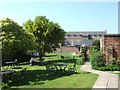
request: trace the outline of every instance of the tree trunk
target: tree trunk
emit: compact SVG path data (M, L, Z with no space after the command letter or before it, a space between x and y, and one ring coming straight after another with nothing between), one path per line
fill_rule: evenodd
M39 60L42 61L42 56L43 58L41 51L38 51L39 55Z
M45 59L41 58L46 54L42 51L38 51L39 55L39 60L42 61Z

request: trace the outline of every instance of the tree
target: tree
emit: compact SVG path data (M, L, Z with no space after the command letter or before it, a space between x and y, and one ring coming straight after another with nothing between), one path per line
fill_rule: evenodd
M42 58L45 54L45 52L51 52L55 51L58 46L59 48L59 45L58 44L62 42L63 42L65 33L63 29L56 23L51 22L44 16L37 16L34 21L29 20L25 22L24 26L25 30L33 35L35 39L37 46L37 52L38 50L40 60L42 60Z
M88 57L87 59L87 46L81 46L81 54L82 60L83 62L87 61Z
M1 24L0 29L2 30L1 35L2 33L1 39L2 37L2 54L3 60L10 60L15 58L22 53L23 53L30 49L33 49L33 46L35 49L35 42L33 42L33 39L31 34L25 32L25 30L15 22L11 19L7 18L0 20L0 26Z
M100 40L95 39L94 41L93 39L92 46L95 47L96 50L99 51L100 51Z

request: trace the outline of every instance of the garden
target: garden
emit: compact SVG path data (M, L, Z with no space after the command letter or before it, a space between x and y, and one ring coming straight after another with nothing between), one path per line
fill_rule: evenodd
M0 83L3 89L18 88L92 88L98 76L98 75L86 72L80 71L80 67L83 63L85 58L83 60L83 58L85 54L82 54L81 57L77 56L72 56L72 54L70 53L56 53L56 48L60 48L62 45L64 41L65 32L58 23L55 23L46 18L46 16L36 16L36 17L33 21L30 19L23 24L23 26L21 26L16 22L11 19L7 18L1 19L0 21L1 27L0 27L2 31L1 34L2 43L0 43L2 54L2 65L0 74L2 79ZM34 53L37 52L39 56L34 56L33 53ZM34 57L34 61L30 61L30 59ZM83 53L85 50L84 48Z
M91 65L93 69L105 71L119 71L120 69L120 58L113 58L113 62L110 66L105 64L104 55L102 50L100 50L100 41L98 40L94 40L92 45L90 48L90 58L87 57L87 47L82 47L81 54L76 55L75 53L60 53L56 52L56 48L60 48L63 45L64 41L64 37L66 33L61 27L58 23L54 23L53 21L49 21L45 16L36 16L36 17L33 21L31 20L26 21L23 26L21 26L16 22L11 19L8 18L0 20L1 27L0 27L2 30L1 34L2 43L0 43L0 47L2 51L2 65L0 74L2 79L0 83L3 89L18 88L87 88L91 89L93 86L98 77L98 75L83 71L80 70L81 65L85 62L90 60ZM38 55L34 55L37 51Z
M13 78L6 83L2 83L3 88L87 88L91 89L94 84L98 76L98 75L86 72L80 70L80 67L82 63L80 63L81 61L79 57L80 56L75 56L76 61L77 59L76 66L76 70L77 71L73 72L68 71L68 67L66 68L66 72L61 71L57 71L47 72L46 67L43 65L35 65L29 66L30 62L26 62L20 63L20 66L16 66L11 68L11 66L7 66L1 67L7 70L15 70L17 72L21 71L22 69L26 68L26 70L22 75L23 78L20 78L20 79L12 77ZM60 63L66 63L70 65L74 64L74 63L73 59L67 59L63 60L60 56L70 57L73 58L72 54L68 53L50 53L46 55L48 57L45 57L45 61L50 61ZM36 60L38 59L36 58L35 58Z

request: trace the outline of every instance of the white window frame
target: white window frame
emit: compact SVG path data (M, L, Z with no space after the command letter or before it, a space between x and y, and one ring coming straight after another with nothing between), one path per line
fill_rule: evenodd
M67 42L69 41L65 40L64 43L65 45L69 44Z
M77 44L80 43L80 40L76 40Z
M78 38L81 36L77 35L77 39Z
M72 46L74 45L73 40L70 40L71 47Z
M73 35L71 35L71 38L73 38Z

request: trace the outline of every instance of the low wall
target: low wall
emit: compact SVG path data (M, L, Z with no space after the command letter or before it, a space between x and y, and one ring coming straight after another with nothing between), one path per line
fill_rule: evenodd
M71 53L76 52L74 53L79 54L80 53L78 49L74 46L62 46L61 48L57 48L57 51L55 52L59 52L62 53L60 52L65 53Z

